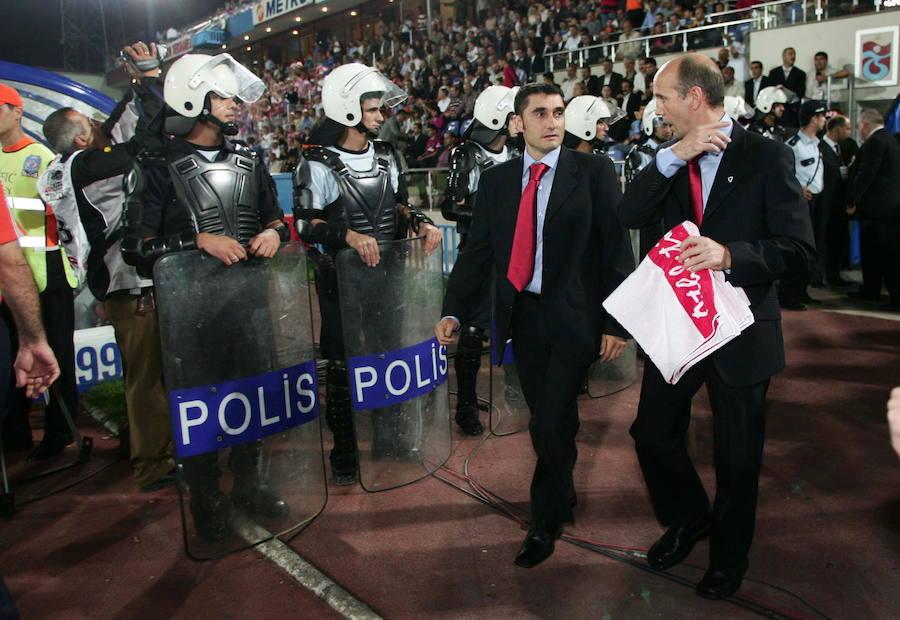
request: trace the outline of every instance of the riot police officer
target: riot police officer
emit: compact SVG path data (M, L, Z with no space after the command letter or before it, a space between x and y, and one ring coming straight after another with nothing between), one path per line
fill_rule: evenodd
M624 111L617 107L611 105L602 98L586 95L582 95L572 99L566 106L565 115L565 133L563 143L567 147L584 152L592 152L599 155L610 156L602 147L610 126L625 117Z
M326 421L334 437L330 458L334 482L340 485L352 484L356 479L359 458L349 392L341 314L334 263L335 254L342 248L352 247L367 266L374 267L380 262L379 242L406 238L409 232L425 236L426 253L433 252L441 242L441 233L429 218L410 206L402 176L404 165L401 157L390 144L375 139L383 121L382 106L392 107L403 102L408 95L375 69L359 63L350 63L335 68L325 79L322 86L322 100L326 119L309 140L312 145L304 150L294 175L294 213L299 234L305 241L324 244L326 252L318 258L316 284L322 321L320 341L322 356L328 360L326 374ZM386 456L396 456L403 448L401 439L392 436L393 412L385 412L374 425L374 451L381 448ZM387 298L389 291L373 291L373 295Z
M770 86L760 90L757 96L755 106L757 113L755 119L750 125L750 130L766 137L784 142L790 135L782 120L785 108L785 104L797 101L796 95L788 89L782 86Z
M127 182L126 231L121 250L126 261L148 276L156 260L170 252L200 249L230 267L252 256L271 259L290 235L277 202L274 182L252 150L227 138L238 133L236 118L238 100L251 104L263 94L265 84L225 52L213 57L196 54L184 55L171 65L165 78L163 97L171 114L165 119L165 132L172 136L161 149L140 154ZM184 476L190 492L190 509L199 535L207 541L220 541L228 534L229 500L219 489L218 451L184 459ZM254 441L232 448L228 464L235 477L230 502L248 513L278 519L287 515L290 507L269 487L261 465L262 451L260 442ZM218 358L234 365L236 373L245 359L265 355L237 328L225 339L218 333ZM257 296L249 291L247 305L250 310ZM199 367L210 360L195 360Z
M482 172L513 157L507 144L509 119L514 109L513 103L518 89L497 85L486 88L478 97L474 107L474 119L464 134L465 140L450 152L446 194L441 213L448 221L455 221L460 239L459 250L464 248L472 219L478 185ZM482 434L484 429L479 417L476 392L477 377L481 364L481 351L486 331L490 325L491 299L491 281L486 277L479 306L463 323L454 363L458 388L455 420L464 434L476 436Z

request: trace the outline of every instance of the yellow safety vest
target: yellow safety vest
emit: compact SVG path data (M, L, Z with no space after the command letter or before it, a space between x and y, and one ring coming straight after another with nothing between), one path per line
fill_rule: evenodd
M0 178L7 193L7 202L18 228L20 244L39 291L45 291L47 284L47 260L62 260L67 281L72 288L77 288L77 282L64 250L58 243L58 233L56 219L51 209L40 198L36 182L54 156L50 150L27 136L13 146L3 148L0 154Z

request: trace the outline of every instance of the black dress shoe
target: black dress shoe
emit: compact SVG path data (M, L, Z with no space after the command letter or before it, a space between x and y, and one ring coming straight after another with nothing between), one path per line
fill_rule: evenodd
M696 542L707 537L711 524L710 516L706 515L689 525L672 527L652 546L647 555L648 565L657 570L665 570L675 565L688 556Z
M146 493L158 491L175 485L177 481L173 470L154 481L140 487L139 490L142 493Z
M711 565L700 582L697 586L695 591L697 595L708 599L717 600L728 597L737 592L740 588L742 583L742 579L748 567L746 561L743 564L736 567L726 567L716 568Z
M535 522L526 537L514 560L516 565L526 568L531 568L544 561L554 552L555 542L562 534L562 524L553 522Z
M821 305L821 301L815 299L808 295L805 295L801 300L801 302L805 304L816 305Z

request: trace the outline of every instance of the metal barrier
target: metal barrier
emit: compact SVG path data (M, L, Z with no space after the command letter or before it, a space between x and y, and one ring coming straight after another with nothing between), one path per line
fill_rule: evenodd
M724 34L736 30L765 30L791 24L805 23L809 21L820 21L832 16L827 14L832 7L823 0L806 1L802 0L776 0L744 9L734 9L711 14L706 18L717 22L693 28L681 29L660 34L638 37L624 41L610 41L572 50L549 53L544 55L549 70L554 71L564 68L569 62L585 66L587 60L595 53L599 51L601 57L609 57L615 60L620 60L619 45L639 44L644 56L650 56L654 40L677 37L681 38L681 51L687 51L698 46L692 44L691 38L700 33L719 30ZM882 3L878 0L875 5L875 11L882 11ZM720 42L706 47L720 47ZM669 53L679 51L672 49Z

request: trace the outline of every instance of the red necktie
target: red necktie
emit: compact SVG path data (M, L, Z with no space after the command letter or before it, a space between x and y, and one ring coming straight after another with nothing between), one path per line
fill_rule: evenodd
M706 153L703 153L690 160L688 164L691 200L694 222L699 228L702 224L703 212L702 179L700 165L700 158Z
M542 176L548 168L547 164L535 163L530 166L529 173L529 180L521 196L511 255L507 274L507 278L520 293L531 280L533 275L536 243L536 216L537 190Z

